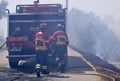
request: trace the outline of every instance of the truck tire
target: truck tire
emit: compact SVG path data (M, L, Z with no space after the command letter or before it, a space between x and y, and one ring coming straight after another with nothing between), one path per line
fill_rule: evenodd
M9 58L9 64L10 68L15 68L13 69L18 68L18 61L14 61L14 59L13 58Z
M9 64L10 68L14 68L12 69L18 68L18 64L19 60L15 58L9 58L8 61L9 59ZM13 52L9 52L9 55L15 55L17 53Z

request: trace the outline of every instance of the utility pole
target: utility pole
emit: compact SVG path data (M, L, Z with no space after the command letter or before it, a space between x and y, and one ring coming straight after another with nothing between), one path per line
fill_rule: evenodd
M68 11L68 0L66 0L66 8Z
M66 23L66 27L67 29L67 18L68 6L68 0L66 0L66 6L65 10L66 14L66 22L65 25ZM66 29L64 30L66 31Z

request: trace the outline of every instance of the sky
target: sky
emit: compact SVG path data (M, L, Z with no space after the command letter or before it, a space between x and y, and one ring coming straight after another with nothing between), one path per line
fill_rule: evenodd
M120 0L68 0L69 7L68 7L70 11L72 8L77 8L77 9L86 11L87 12L92 12L90 11L94 12L94 13L102 18L103 18L107 15L111 15L112 16L116 19L120 19L120 7L119 3L120 5ZM7 0L9 3L8 7L12 12L16 11L13 9L15 9L15 5L18 4L30 4L34 2L34 0ZM40 0L40 3L60 3L64 5L65 8L66 0Z
M68 0L68 5L69 3L68 9L71 10L72 8L76 8L77 9L82 10L89 13L89 12L93 12L96 16L98 16L102 19L107 15L109 15L113 17L114 19L119 20L120 20L120 7L119 3L120 5L120 0ZM34 0L6 0L8 1L8 5L7 8L10 9L11 13L15 12L15 6L18 4L33 4ZM7 21L6 19L2 19L1 21L0 19L0 26L1 24L0 31L1 33L1 30L6 37L7 27ZM40 3L59 3L63 4L63 7L67 7L64 5L66 4L66 0L40 0Z

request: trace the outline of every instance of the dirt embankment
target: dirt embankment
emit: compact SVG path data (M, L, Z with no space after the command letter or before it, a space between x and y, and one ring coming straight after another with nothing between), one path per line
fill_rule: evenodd
M120 81L120 69L116 68L114 65L110 64L107 62L101 59L93 54L86 52L85 51L78 48L72 47L71 48L78 52L82 54L82 56L92 64L97 72L101 74L103 74L111 77L115 79L115 81Z

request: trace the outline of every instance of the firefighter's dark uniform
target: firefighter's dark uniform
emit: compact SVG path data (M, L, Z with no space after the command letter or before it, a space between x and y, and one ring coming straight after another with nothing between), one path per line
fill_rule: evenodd
M67 54L67 48L68 42L69 44L68 38L65 32L61 30L57 29L59 30L55 31L51 37L51 40L54 41L54 55L56 55L58 54L61 60L65 60L65 58L64 58ZM56 56L54 56L54 57L55 57Z
M46 70L47 68L47 60L48 54L49 44L50 46L49 42L49 38L48 34L44 31L39 31L41 32L37 32L35 36L35 42L36 48L35 46L36 54L36 69L39 68L42 70Z

